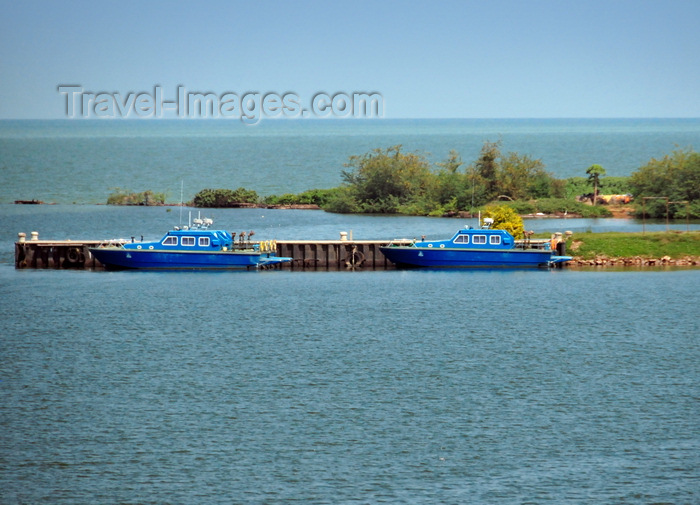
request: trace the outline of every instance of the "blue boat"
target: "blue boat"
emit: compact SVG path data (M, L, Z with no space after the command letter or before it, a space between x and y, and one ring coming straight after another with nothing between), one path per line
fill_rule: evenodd
M240 234L237 242L234 235L224 230L212 230L208 228L213 222L209 219L194 219L194 225L168 231L161 240L149 242L111 242L90 249L91 254L108 269L256 269L268 267L293 260L292 258L276 256L276 243L272 241L254 243L250 241L251 233L246 236L245 232Z
M404 241L380 247L380 251L393 263L402 268L458 268L481 267L493 268L504 267L546 267L572 260L570 256L556 256L556 243L549 241L538 241L532 240L516 241L510 233L504 230L490 228L491 220L485 220L485 225L481 228L467 227L458 231L451 239L434 241L414 241L409 244Z

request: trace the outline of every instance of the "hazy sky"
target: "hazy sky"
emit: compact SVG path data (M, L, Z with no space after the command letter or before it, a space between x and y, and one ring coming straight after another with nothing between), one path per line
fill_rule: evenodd
M189 2L164 1L76 2L0 0L0 118L65 118L65 98L56 87L73 83L93 92L152 92L156 84L174 98L178 84L203 93L292 92L304 98L319 92L379 92L383 97L385 118L616 117L700 117L700 0L512 0L352 2L237 1Z

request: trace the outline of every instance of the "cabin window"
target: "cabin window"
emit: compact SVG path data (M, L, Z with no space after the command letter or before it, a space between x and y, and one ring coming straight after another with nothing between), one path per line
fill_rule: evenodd
M195 244L195 238L193 237L182 237L181 242L182 246L194 246Z
M490 244L493 245L498 245L501 243L501 239L500 235L494 235L490 236Z
M474 235L472 239L473 244L486 244L486 235Z
M457 237L456 237L454 241L454 243L459 243L468 244L469 242L469 236L467 235L461 235Z
M209 237L200 237L199 240L199 246L202 247L207 247L210 245L210 241Z
M177 244L177 237L175 236L168 236L163 240L162 245L167 246L176 246Z

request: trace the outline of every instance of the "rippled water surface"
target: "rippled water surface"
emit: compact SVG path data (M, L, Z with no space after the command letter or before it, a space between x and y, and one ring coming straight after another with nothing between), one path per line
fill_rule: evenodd
M540 158L557 177L580 176L591 163L602 163L611 175L626 175L651 158L699 140L698 120L477 120L473 121L280 123L228 131L229 123L84 122L0 122L0 438L0 504L376 504L695 504L700 502L700 354L698 313L700 270L580 271L169 272L100 272L57 270L14 270L13 244L18 232L38 231L44 239L159 238L170 227L188 219L189 209L169 208L115 208L70 202L104 202L112 187L169 192L169 199L178 201L183 180L186 199L203 187L248 187L264 194L337 186L346 157L393 144L428 152L434 162L456 148L467 162L476 157L483 141L503 138L504 148ZM254 230L259 239L336 239L340 231L352 232L355 239L444 238L466 223L455 219L337 215L314 211L232 209L209 212L217 227L236 232ZM665 223L571 219L527 221L536 232L665 230ZM54 206L20 206L7 203L20 198L60 202Z
M458 271L171 273L16 270L5 264L0 270L3 319L0 323L0 442L2 502L68 504L101 503L554 503L697 503L700 498L700 388L697 304L700 272Z

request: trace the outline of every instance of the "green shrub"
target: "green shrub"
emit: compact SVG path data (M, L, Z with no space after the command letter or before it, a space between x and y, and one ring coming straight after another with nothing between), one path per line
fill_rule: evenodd
M280 195L272 195L268 196L263 199L264 203L270 205L290 205L299 203L299 196L294 194L288 193Z
M600 178L599 194L624 194L633 193L630 177L614 177L610 176ZM565 180L565 197L574 199L578 196L593 193L594 187L588 179L583 177L572 177Z
M234 207L244 203L253 204L258 202L259 198L257 194L254 190L247 190L241 187L235 190L225 189L205 189L196 194L193 201L194 207L219 208Z
M263 200L265 204L270 205L317 205L323 207L340 192L340 188L332 188L330 189L316 189L308 190L298 194L287 193L280 195L272 195L266 196Z
M644 166L632 174L630 184L633 190L638 216L644 210L649 217L666 217L666 198L673 202L689 202L690 209L698 209L696 204L700 199L700 153L690 150L675 150L661 159L652 159ZM688 207L684 204L668 206L669 218L684 217L688 214ZM697 211L692 211L690 217L699 217ZM664 198L662 199L650 199L645 202L644 197Z
M399 196L393 195L387 195L383 197L370 200L366 200L360 203L360 209L362 213L379 214L398 214L401 205Z
M314 189L305 191L299 195L300 199L299 203L304 204L314 204L320 206L324 205L326 203L338 193L338 188L332 188L330 189Z
M577 202L580 205L575 208L574 212L581 215L584 218L612 217L612 212L605 206L597 205L599 206L592 206Z
M523 238L524 234L524 226L522 218L508 205L502 204L504 205L491 205L486 207L483 214L484 218L491 218L494 220L492 228L505 230L509 232L514 238L519 239Z
M536 208L533 202L529 201L519 200L509 202L502 203L513 209L518 215L531 214L537 212Z
M536 208L536 212L540 212L546 214L566 213L574 211L575 208L577 211L581 204L569 199L564 199L546 198L535 201L534 204Z
M338 188L338 190L321 206L324 211L335 213L357 213L361 212L360 205L352 194L349 188Z
M142 192L132 192L132 191L120 188L114 188L114 189L107 199L107 204L112 205L142 205L147 206L158 205L162 205L165 203L166 195L165 193L155 193L149 190Z

